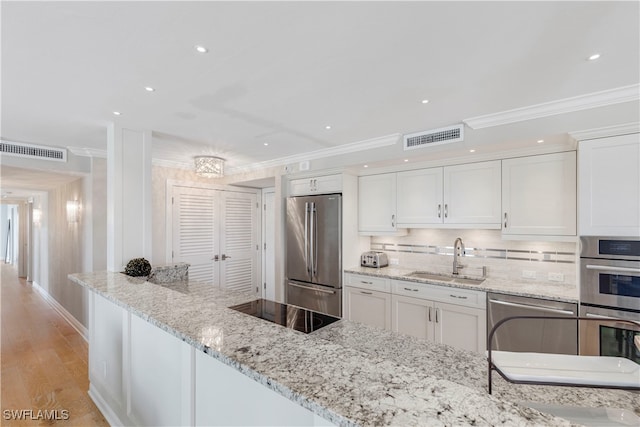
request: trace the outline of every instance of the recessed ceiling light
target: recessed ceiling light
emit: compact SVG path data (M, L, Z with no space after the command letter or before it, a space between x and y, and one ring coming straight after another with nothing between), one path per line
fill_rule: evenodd
M368 164L367 166L366 164L362 167L367 168L368 168Z
M196 45L195 48L196 51L200 53L207 53L208 51L209 50L205 47L200 45Z
M268 146L270 144L268 142L264 142L263 144L264 146Z
M477 150L473 149L470 149L469 152L471 153L473 153Z
M153 92L156 90L153 88L148 86L144 88L146 89L145 90L149 92Z
M428 99L424 99L420 102L423 104L425 104L429 103L429 100Z
M544 140L542 139L538 140L537 139L537 143L539 143L539 144L544 142Z
M601 55L598 53L596 53L588 57L588 60L591 61L599 59Z
M113 111L113 114L117 116L120 116L121 114L121 112L117 111Z
M404 162L408 162L410 160L408 159L404 159Z
M331 128L331 126L330 125L326 125L325 128L326 130L330 130Z

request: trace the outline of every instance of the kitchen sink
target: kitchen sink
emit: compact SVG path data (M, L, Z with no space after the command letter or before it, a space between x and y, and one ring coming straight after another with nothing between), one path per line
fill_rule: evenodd
M445 275L427 272L420 271L416 271L406 275L406 277L413 278L443 282L455 284L470 285L479 285L484 282L485 279L481 278L477 279L472 278L456 277L449 275Z

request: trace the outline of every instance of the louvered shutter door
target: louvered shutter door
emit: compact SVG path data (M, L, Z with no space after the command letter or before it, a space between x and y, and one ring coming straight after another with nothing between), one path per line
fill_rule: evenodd
M220 282L222 287L235 290L248 291L256 294L257 278L257 257L258 251L256 247L257 241L257 211L256 206L257 198L256 194L227 192L223 192L221 204L221 230L220 239L221 253L229 257L220 263L221 273Z
M189 262L189 278L204 281L218 287L218 280L217 263L212 260L217 253L217 241L217 192L213 190L199 189L185 187L173 186L173 262Z

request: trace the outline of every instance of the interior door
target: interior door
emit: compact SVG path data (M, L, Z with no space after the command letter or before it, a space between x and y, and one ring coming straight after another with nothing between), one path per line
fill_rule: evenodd
M219 274L218 270L219 262L214 262L214 257L220 254L218 247L219 243L217 227L218 221L218 191L208 189L173 186L172 191L172 238L173 262L185 262L190 264L188 276L192 279L201 280L218 286L218 280Z
M218 263L220 267L220 286L224 288L255 293L259 293L258 280L258 260L259 248L257 240L257 195L253 193L243 193L222 191L221 196L221 222L220 245L220 259Z

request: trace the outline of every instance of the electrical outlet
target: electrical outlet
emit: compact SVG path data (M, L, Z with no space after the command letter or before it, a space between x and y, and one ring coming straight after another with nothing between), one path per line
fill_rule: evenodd
M399 265L399 259L397 258L390 258L389 261L390 265Z
M523 270L522 273L522 277L528 279L535 279L536 277L536 271L527 270Z
M562 282L564 281L564 274L560 273L548 273L548 279L549 281Z

